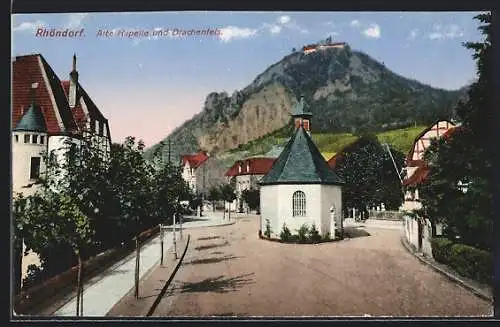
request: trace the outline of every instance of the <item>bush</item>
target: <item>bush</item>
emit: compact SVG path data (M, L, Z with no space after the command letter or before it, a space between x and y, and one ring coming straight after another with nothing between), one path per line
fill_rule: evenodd
M265 226L266 228L264 234L266 237L270 238L272 231L270 224L270 223L269 219L266 219L266 226Z
M287 224L283 224L283 226L282 230L280 234L280 239L285 242L291 241L292 235L290 231L286 225Z
M432 254L434 258L437 262L446 263L450 261L451 251L451 247L454 243L450 240L445 238L434 238L431 240Z
M465 277L484 283L492 285L493 263L493 259L492 254L486 251L475 248L471 246L458 243L454 243L450 240L443 238L434 238L432 241L432 251L434 258L436 261L447 265L461 275Z
M301 243L306 243L308 240L309 232L310 234L308 226L305 224L303 224L298 230L298 241Z
M309 231L309 233L308 238L310 242L314 243L318 243L320 242L322 237L321 236L314 223Z

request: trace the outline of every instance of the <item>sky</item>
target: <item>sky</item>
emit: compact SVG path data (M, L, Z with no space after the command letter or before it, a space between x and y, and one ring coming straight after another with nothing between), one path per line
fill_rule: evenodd
M109 121L113 142L121 142L129 135L142 139L148 147L160 141L181 124L202 110L206 96L212 91L233 93L251 83L256 76L291 52L292 48L300 49L304 45L317 42L329 36L335 41L348 42L353 50L360 50L380 61L397 74L443 89L457 89L471 82L476 76L476 68L471 51L462 46L462 42L482 40L477 21L472 18L479 12L159 12L143 13L95 13L25 14L12 16L12 56L41 53L62 81L68 79L74 52L77 57L77 67L80 83ZM42 32L52 31L71 31L74 37L44 36ZM211 35L193 35L185 32L208 29L215 32Z

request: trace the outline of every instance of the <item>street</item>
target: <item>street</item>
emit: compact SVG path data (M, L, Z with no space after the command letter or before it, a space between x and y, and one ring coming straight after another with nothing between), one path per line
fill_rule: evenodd
M212 228L190 229L191 243L181 266L167 292L153 315L159 316L343 316L474 316L491 314L491 304L477 297L467 290L450 281L416 259L404 249L400 242L401 230L352 226L346 228L351 237L339 242L311 245L285 244L258 239L258 216L238 217L234 225Z

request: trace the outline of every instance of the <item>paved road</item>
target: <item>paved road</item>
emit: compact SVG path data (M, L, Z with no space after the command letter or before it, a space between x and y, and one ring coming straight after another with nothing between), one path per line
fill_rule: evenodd
M392 229L350 227L351 238L340 242L311 245L282 244L257 239L259 217L239 218L235 225L214 228L198 229L190 231L192 241L182 265L166 295L153 315L158 316L206 316L210 315L273 316L461 316L491 315L491 304L477 297L467 290L453 283L416 259L403 248L400 242L401 231Z
M124 259L115 264L100 275L87 282L84 287L83 316L105 316L114 305L134 287L135 261L135 251ZM140 272L140 278L144 277L148 271L160 261L160 238L157 236L142 247L141 251ZM216 226L221 224L220 217L216 214L206 216L201 219L192 219L183 226L183 228L190 227ZM76 316L76 296L53 315L58 316ZM164 242L164 251L170 251L173 243L173 232L166 232ZM179 237L179 231L176 236Z

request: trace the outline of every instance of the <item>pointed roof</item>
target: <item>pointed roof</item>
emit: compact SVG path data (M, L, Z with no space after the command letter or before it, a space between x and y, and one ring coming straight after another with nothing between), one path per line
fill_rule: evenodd
M263 177L260 183L261 185L284 184L322 184L339 185L344 184L343 180L331 169L305 129L301 125L296 131L272 167L268 174Z
M295 104L292 109L292 116L296 117L305 116L312 116L312 113L308 112L307 112L304 110L305 106L304 98L305 97L301 96L300 101Z
M44 132L47 133L47 128L45 120L42 112L38 106L33 102L27 111L23 116L17 125L13 130L16 131Z

